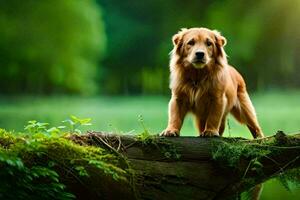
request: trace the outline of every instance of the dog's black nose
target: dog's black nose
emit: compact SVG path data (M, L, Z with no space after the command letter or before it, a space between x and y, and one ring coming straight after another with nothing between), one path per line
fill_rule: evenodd
M197 51L195 54L197 59L199 60L203 59L205 54L203 54L205 53L201 51Z

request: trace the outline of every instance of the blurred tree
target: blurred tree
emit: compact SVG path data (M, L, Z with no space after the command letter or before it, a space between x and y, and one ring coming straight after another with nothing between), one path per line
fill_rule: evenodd
M168 64L169 58L168 54L172 48L171 38L181 27L206 27L221 31L228 40L228 44L225 48L229 56L229 60L244 76L247 80L248 87L253 90L277 87L300 87L300 57L296 56L300 53L300 0L271 0L267 1L261 0L246 1L234 0L201 1L195 0L186 1L176 0L147 0L143 1L135 0L130 1L116 0L97 0L104 8L104 20L107 25L108 45L108 51L104 63L105 69L102 81L103 92L112 94L127 93L133 94L138 93L168 93Z
M154 55L161 41L161 35L153 33L158 26L156 24L160 24L161 16L157 14L159 13L161 8L158 0L150 1L139 1L135 0L131 1L107 0L98 0L105 10L104 15L104 19L106 23L108 39L107 44L108 42L107 56L104 62L105 69L102 84L104 87L103 92L115 94L121 93L141 93L143 90L143 86L142 73L143 69L153 69ZM157 78L156 81L160 81Z
M63 92L89 94L97 91L96 77L100 75L97 65L99 65L99 61L104 52L106 39L99 6L92 0L28 0L24 1L14 0L0 0L0 62L1 70L0 77L0 93L44 93Z
M249 88L253 90L262 90L276 87L287 88L294 88L300 86L300 66L299 64L300 60L298 56L300 48L300 1L294 0L288 0L284 1L278 0L268 0L270 1L256 0L252 1L245 4L245 1L227 1L219 2L212 4L209 10L211 10L207 17L208 26L215 27L223 32L229 41L226 47L230 62L243 73Z
M300 0L294 0L255 0L251 1L227 0L218 0L214 1L204 0L191 0L187 3L181 0L134 0L130 1L118 0L29 0L25 3L18 0L1 0L0 5L0 64L1 68L0 79L0 92L4 93L15 92L34 92L45 93L60 92L83 93L89 94L97 91L108 94L161 94L168 93L169 72L168 67L169 58L168 54L172 48L171 36L183 27L206 27L219 30L228 40L228 44L225 48L229 56L229 61L243 74L246 79L249 89L256 90L277 87L300 87L300 81L300 23ZM99 62L103 55L106 42L107 49L103 62ZM106 29L107 43L103 27L104 20ZM102 13L99 6L103 8Z

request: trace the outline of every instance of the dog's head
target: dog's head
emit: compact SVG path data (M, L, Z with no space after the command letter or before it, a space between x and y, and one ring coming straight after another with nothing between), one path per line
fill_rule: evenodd
M174 45L173 54L176 54L183 62L185 66L191 66L199 69L203 68L213 62L216 63L223 64L226 60L226 55L223 48L226 43L226 39L218 31L214 30L210 30L206 28L192 28L188 29L183 29L173 36L172 40Z

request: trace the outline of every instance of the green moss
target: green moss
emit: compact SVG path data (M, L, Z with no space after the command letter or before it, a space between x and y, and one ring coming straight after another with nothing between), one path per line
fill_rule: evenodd
M255 180L253 177L253 172L257 175L263 177L264 175L262 170L263 166L261 162L264 159L270 160L276 165L276 161L271 157L281 152L282 149L290 147L298 147L295 145L299 144L299 136L289 136L280 131L278 131L275 137L250 142L238 140L219 141L215 143L213 150L213 159L222 164L219 166L223 166L235 169L239 173L244 185L249 186L253 186ZM284 172L285 168L276 176L282 184L287 190L291 190L291 188L300 185L300 168L297 168L285 171ZM289 162L292 163L297 160L299 156ZM249 175L251 171L251 175Z
M257 165L259 165L258 163L261 158L271 153L271 151L267 148L262 147L259 145L250 145L246 143L240 142L229 142L221 141L223 142L219 142L214 146L213 151L213 159L221 163L226 166L236 168L239 166L239 162L244 159L245 160L252 160L252 162L256 162Z
M153 148L157 149L163 154L165 158L169 159L173 159L177 160L180 159L180 155L178 152L176 147L173 143L169 142L162 137L155 135L150 134L147 130L143 130L145 131L141 133L136 136L137 141L141 143L141 144L149 149L149 151L153 151Z
M131 177L129 166L125 167L118 156L110 153L99 147L83 146L76 144L66 138L67 135L54 137L41 134L29 135L18 133L8 132L0 128L0 193L0 198L7 199L71 199L75 197L68 189L65 181L67 176L73 176L73 179L79 181L88 179L92 171L97 173L104 179L109 177L116 182L127 182ZM100 192L102 188L97 188Z

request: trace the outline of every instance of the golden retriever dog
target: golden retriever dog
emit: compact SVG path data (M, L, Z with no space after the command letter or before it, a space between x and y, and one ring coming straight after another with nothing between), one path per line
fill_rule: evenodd
M222 136L225 128L226 118L229 112L233 115L236 120L243 124L246 124L254 138L260 137L264 137L263 133L258 123L255 111L247 92L245 83L239 72L227 63L227 58L223 47L225 46L226 40L218 31L205 28L192 28L188 29L182 29L172 37L174 47L171 53L170 68L170 87L172 94L169 104L169 114L168 127L160 134L163 136L179 136L180 132L185 116L188 112L192 112L195 116L195 122L200 136Z

